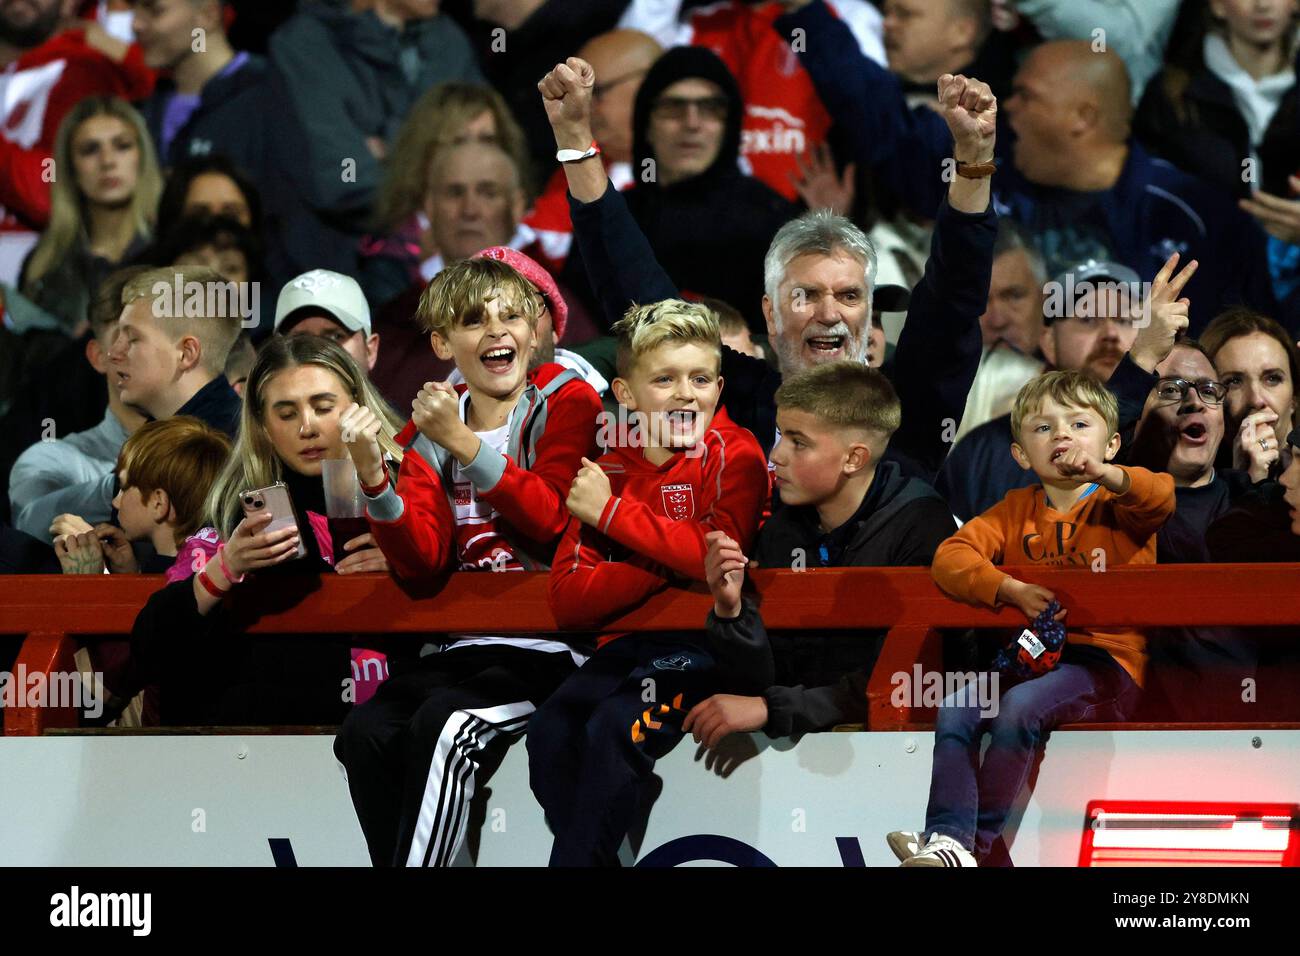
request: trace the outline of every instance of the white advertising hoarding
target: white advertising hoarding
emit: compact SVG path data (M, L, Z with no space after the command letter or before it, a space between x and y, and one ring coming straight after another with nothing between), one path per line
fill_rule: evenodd
M66 736L0 739L0 865L268 865L292 863L302 866L366 865L369 858L329 736ZM663 785L634 858L649 864L897 865L883 838L890 830L922 828L928 791L933 734L881 733L812 734L796 744L756 735L734 738L735 765L713 768L688 739L657 767ZM1300 802L1300 731L1066 731L1052 735L1031 796L1012 823L1011 854L1017 865L1076 865L1089 800ZM512 748L479 805L477 865L545 865L550 836L527 784L527 755L521 743Z

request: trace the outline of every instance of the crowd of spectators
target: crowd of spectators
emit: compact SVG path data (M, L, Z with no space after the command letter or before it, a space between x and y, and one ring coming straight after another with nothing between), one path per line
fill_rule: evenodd
M881 634L844 645L768 636L738 589L746 565L932 565L938 584L958 599L1014 605L1049 628L1051 594L996 575L991 564L1078 564L1106 523L1116 564L1300 560L1300 100L1298 0L316 0L261 4L200 0L0 0L0 573L165 574L126 646L106 656L115 722L344 724L337 744L374 862L447 863L464 840L464 818L424 819L457 779L442 737L455 728L458 759L519 736L535 708L534 786L557 836L555 862L609 862L627 825L574 810L623 802L682 732L713 742L738 729L789 735L858 719ZM665 639L432 635L418 658L390 650L391 675L370 703L339 700L350 648L308 636L229 642L228 592L285 593L304 574L381 572L418 580L451 571L549 569L558 620L591 633L656 590L706 580L716 597L707 653ZM1123 717L1294 720L1295 640L1208 626L1072 641L1066 668L1016 699L1038 719L1049 686L1072 700L1103 693ZM594 734L637 709L626 690L656 655L684 672L675 732L634 759ZM354 462L369 529L336 541L322 484L323 461ZM670 436L635 455L597 427L600 415L641 415ZM926 827L986 859L998 828L968 833L950 799ZM1014 556L997 535L1054 519L1058 551ZM249 511L249 493L282 486L295 508L290 529ZM742 675L709 685L695 670Z

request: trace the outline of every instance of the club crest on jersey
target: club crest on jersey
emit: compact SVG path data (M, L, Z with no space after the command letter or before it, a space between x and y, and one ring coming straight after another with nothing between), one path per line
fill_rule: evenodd
M686 483L661 486L661 492L665 513L669 517L674 520L688 520L694 517L695 511L692 485Z
M454 486L454 495L456 507L467 507L472 504L471 482L456 482Z

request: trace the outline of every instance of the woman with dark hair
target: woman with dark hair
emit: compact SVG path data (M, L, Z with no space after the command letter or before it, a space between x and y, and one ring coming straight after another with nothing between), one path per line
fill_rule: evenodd
M1228 310L1215 318L1199 339L1228 392L1225 407L1225 438L1217 464L1221 468L1233 468L1248 472L1255 483L1275 476L1288 465L1290 455L1283 443L1296 423L1296 383L1300 374L1300 354L1292 337L1275 320L1245 308Z
M171 169L158 208L158 230L164 234L183 218L199 213L232 217L262 239L263 219L262 206L258 190L252 179L224 155L216 154L186 159Z

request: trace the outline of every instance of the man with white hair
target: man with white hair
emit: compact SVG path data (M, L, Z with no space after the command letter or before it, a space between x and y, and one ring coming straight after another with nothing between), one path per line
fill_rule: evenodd
M989 204L997 101L984 83L960 76L944 76L938 85L941 109L955 140L953 171L946 200L939 207L926 274L914 290L893 361L885 368L903 404L903 423L891 442L887 457L898 460L908 474L932 479L960 420L981 353L980 317L986 306L997 220ZM724 401L732 419L750 429L769 452L776 439L774 394L782 376L824 362L848 359L866 362L872 333L873 296L874 290L875 252L864 232L844 217L818 209L786 223L774 237L766 257L763 308L770 339L779 360L780 372L760 361L724 348ZM645 303L678 296L600 165L590 129L590 99L596 75L587 62L572 57L549 73L539 84L569 184L575 235L602 309L612 321L633 302ZM898 309L898 302L879 302L880 309Z

